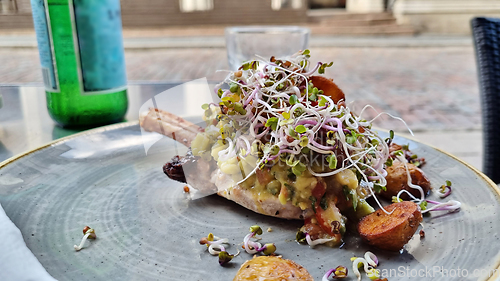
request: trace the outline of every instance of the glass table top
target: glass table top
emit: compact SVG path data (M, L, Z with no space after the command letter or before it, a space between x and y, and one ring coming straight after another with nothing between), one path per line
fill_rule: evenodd
M84 129L69 129L58 126L50 117L47 110L44 89L41 85L25 85L13 86L9 85L5 86L0 85L0 94L3 104L0 110L0 162L18 154L37 148L54 140L82 131ZM130 84L128 89L129 107L124 122L138 120L140 107L153 97L158 94L181 84L181 82L156 82L152 83L144 82L142 83ZM181 104L185 104L186 95L179 95L173 102Z

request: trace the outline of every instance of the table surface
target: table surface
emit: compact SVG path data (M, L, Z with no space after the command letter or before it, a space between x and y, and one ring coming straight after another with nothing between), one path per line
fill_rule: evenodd
M31 85L27 86L19 85L21 86L0 86L0 95L3 100L3 104L0 110L0 162L18 154L37 148L54 140L82 131L77 129L66 129L59 126L50 118L46 106L46 102L44 90L43 86L35 86ZM149 100L158 94L181 84L180 82L157 82L153 83L130 84L128 88L129 107L124 121L131 121L138 120L140 108Z

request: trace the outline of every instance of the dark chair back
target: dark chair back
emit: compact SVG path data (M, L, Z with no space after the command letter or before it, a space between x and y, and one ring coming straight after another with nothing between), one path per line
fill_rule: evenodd
M476 53L476 57L480 90L483 126L483 144L484 148L483 155L483 172L496 183L500 183L500 19L478 17L471 20L471 25Z

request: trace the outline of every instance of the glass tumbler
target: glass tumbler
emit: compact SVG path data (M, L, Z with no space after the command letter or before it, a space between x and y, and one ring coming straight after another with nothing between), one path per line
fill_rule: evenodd
M257 55L262 57L267 61L271 56L280 57L289 56L301 50L307 49L310 35L310 29L297 26L236 26L234 27L229 27L225 29L225 37L228 62L231 70L236 70L241 66L242 62L258 58Z

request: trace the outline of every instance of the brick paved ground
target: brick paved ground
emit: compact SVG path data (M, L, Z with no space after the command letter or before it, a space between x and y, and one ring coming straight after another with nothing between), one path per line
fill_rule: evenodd
M326 74L333 78L346 93L348 101L354 101L354 107L359 111L364 104L370 104L380 111L385 111L404 118L410 127L416 131L431 130L480 129L480 107L475 64L472 47L442 47L438 48L312 48L312 60L335 61L334 66ZM177 81L189 80L204 77L216 81L221 79L226 75L215 70L227 68L225 49L217 48L205 49L171 49L127 50L126 55L127 68L129 80L136 81L172 80ZM20 50L10 49L0 49L0 83L24 83L41 81L37 51L33 49ZM379 125L404 131L404 126L401 122L384 117Z

